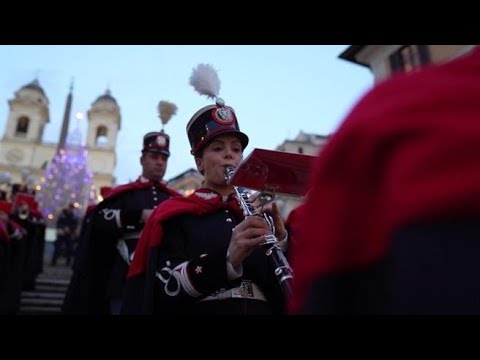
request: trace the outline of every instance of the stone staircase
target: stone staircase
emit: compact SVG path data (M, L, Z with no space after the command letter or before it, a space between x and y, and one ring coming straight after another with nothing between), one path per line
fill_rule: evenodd
M72 269L64 264L65 259L61 258L57 261L57 266L53 267L49 265L50 261L50 256L45 256L43 272L37 276L34 289L27 291L22 291L21 296L20 308L19 315L51 315L60 314L63 301L72 273Z

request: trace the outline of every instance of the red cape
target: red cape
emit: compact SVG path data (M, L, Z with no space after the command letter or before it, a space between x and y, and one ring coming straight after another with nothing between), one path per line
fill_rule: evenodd
M88 206L86 210L86 214L88 214L92 212L95 208L97 204L92 204L88 205Z
M181 197L182 195L174 190L169 188L164 182L156 182L150 181L142 182L139 177L136 181L118 186L114 188L112 188L101 202L97 204L89 204L86 210L85 215L89 214L95 209L97 205L102 204L105 200L109 201L115 198L119 195L127 191L138 190L148 188L152 186L156 186L160 190L164 191L168 193L174 197Z
M154 211L145 225L135 251L135 254L129 269L128 277L139 275L145 272L147 266L150 248L160 245L163 234L163 222L175 216L185 214L190 214L201 215L211 213L223 208L228 208L233 211L238 216L244 217L239 207L237 202L234 198L227 202L223 202L220 194L207 189L197 189L194 193L187 197L173 197L161 203Z
M358 268L373 261L386 254L392 233L397 229L412 222L456 216L478 216L480 212L480 49L476 48L471 54L446 64L433 66L417 72L396 76L378 85L359 102L321 152L313 165L310 181L311 190L303 210L304 223L292 248L292 266L294 270L294 294L288 307L293 314L301 308L311 282L323 274L334 271Z
M10 240L8 232L6 223L2 220L0 220L0 241L3 241L8 243Z
M142 182L140 176L136 181L118 186L112 189L104 199L105 200L114 198L120 194L126 191L136 190L148 188L154 186L161 190L166 192L174 196L181 196L179 193L172 189L168 188L166 182L158 182L150 181Z

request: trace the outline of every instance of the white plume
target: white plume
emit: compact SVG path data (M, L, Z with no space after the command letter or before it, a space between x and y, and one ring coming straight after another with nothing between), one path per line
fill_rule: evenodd
M190 77L189 82L194 88L197 92L210 98L214 99L218 96L220 88L220 80L218 76L217 72L212 65L208 64L200 64L195 68L194 68Z
M177 110L177 106L173 103L166 101L161 101L159 102L158 107L158 111L163 125L167 124L171 117L176 114Z

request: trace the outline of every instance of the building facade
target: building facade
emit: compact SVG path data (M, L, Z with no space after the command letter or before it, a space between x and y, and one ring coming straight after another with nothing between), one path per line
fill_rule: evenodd
M372 71L375 82L382 80L394 73L411 71L423 65L431 63L436 63L450 60L467 52L472 49L475 45L352 45L339 55L340 58L368 68Z
M38 183L48 165L57 153L58 143L48 143L43 141L44 128L50 122L49 105L49 99L37 79L15 91L13 99L8 100L9 112L2 139L0 143L0 171L11 175L11 183L24 183L26 172ZM115 150L118 131L120 130L120 108L108 89L105 94L99 97L93 102L88 114L87 146L88 154L88 165L93 174L93 184L97 190L102 186L112 186L115 181L113 174L116 163L116 155ZM68 103L71 99L72 93L71 89L67 103L62 131L67 128L70 115L70 107Z
M201 187L203 183L203 175L198 171L192 168L168 180L169 187L170 187L185 196L192 194L195 190Z
M276 150L281 151L292 153L296 153L310 155L317 155L320 150L325 144L330 136L322 135L305 133L301 130L298 135L293 139L287 139L281 144L277 146Z

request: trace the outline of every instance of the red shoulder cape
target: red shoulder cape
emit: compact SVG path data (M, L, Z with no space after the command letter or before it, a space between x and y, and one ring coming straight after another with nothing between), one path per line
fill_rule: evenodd
M150 181L142 182L139 177L136 181L118 186L113 188L104 199L105 200L114 198L120 194L126 191L136 190L143 189L150 187L153 185L162 190L174 196L182 196L174 190L169 188L164 182L156 182Z
M298 231L298 241L294 242L291 253L294 272L294 291L289 306L291 312L297 312L303 303L310 283L322 274L334 271L356 269L372 262L386 254L392 232L411 222L445 217L478 216L480 211L480 51L478 47L471 54L444 64L432 66L423 70L393 77L379 84L359 102L320 153L313 165L310 181L311 190L303 210L304 224Z
M229 208L238 215L243 216L236 200L231 198L229 202L223 202L220 194L206 189L197 189L194 193L187 197L173 197L161 203L154 211L145 225L135 251L135 254L129 269L128 277L139 275L145 272L147 265L150 248L160 245L163 234L163 222L175 216L185 214L190 214L201 215L211 213L223 208Z

